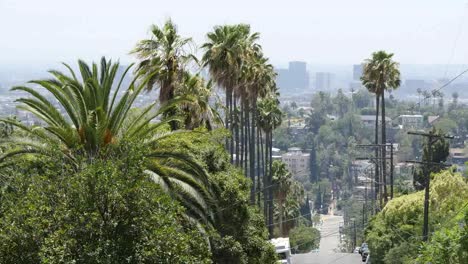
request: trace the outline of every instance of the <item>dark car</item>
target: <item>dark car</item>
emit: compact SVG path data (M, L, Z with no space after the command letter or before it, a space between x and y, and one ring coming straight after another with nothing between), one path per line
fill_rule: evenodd
M368 249L368 244L366 243L362 243L362 244L359 250L359 254L361 254L362 256L363 251L367 249Z
M367 248L363 250L361 256L362 254L362 261L365 262L366 262L366 261L368 257L370 252L368 248Z

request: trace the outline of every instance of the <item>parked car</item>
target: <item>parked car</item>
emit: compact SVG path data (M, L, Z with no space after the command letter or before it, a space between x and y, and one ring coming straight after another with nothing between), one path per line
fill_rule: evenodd
M366 261L368 257L370 252L368 248L367 248L363 250L361 256L362 254L362 262L366 262Z
M274 245L275 246L275 250L278 256L279 260L277 263L286 264L291 264L291 251L290 242L289 238L285 238L279 237L281 238L277 238L270 240L270 243Z
M363 255L362 254L365 249L368 249L368 244L366 243L362 243L362 244L359 250L359 254Z

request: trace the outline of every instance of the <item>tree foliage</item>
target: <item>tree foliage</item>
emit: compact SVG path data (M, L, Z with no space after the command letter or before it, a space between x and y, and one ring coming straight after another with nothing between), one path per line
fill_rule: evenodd
M106 148L105 152L113 159L98 159L78 172L60 162L60 156L53 159L44 157L32 163L27 161L28 169L21 168L11 174L7 187L2 189L2 195L0 225L0 263L174 263L210 263L209 245L197 227L185 217L184 210L180 205L163 192L159 186L148 179L144 172L146 159L140 147L129 147L134 143L118 149Z
M418 250L403 250L404 247L416 249L421 242L421 236L423 220L423 209L424 191L401 196L390 201L381 212L372 219L366 231L366 238L372 253L372 261L376 263L395 263L390 261L397 251L405 253L399 256L400 259L406 259L409 261L403 263L412 263L418 254ZM446 170L434 175L434 179L431 183L430 190L431 195L430 199L429 226L430 233L433 233L428 244L439 241L441 236L436 233L442 231L444 227L453 227L459 223L456 220L458 214L465 204L468 199L468 184L464 178L459 174Z

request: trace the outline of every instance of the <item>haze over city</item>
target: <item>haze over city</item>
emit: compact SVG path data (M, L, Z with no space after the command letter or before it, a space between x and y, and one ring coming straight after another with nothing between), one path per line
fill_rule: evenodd
M261 43L274 65L285 66L290 60L300 60L312 64L355 64L360 62L374 50L383 49L396 54L395 59L403 64L465 64L468 60L468 51L462 48L468 46L468 36L463 29L468 28L466 0L439 1L435 0L401 0L385 1L363 0L350 1L344 0L320 1L315 0L287 1L218 1L212 0L190 1L157 1L145 0L129 1L115 0L95 1L91 0L73 1L50 0L38 1L12 0L0 0L0 29L2 33L0 44L1 67L25 64L55 65L58 61L72 61L78 56L85 59L96 59L103 55L127 62L132 61L129 51L139 39L146 36L150 23L160 24L169 17L175 20L182 36L192 36L196 43L204 43L205 33L218 24L231 23L250 23L253 30L261 33Z

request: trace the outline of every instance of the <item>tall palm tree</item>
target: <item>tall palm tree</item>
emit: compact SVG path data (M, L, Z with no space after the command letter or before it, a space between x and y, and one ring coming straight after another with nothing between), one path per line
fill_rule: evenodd
M213 80L215 81L217 85L224 89L226 100L225 127L230 130L232 135L234 135L234 113L236 98L240 95L239 86L239 82L242 66L246 58L246 52L251 45L258 37L257 33L250 34L250 26L245 24L239 24L237 25L232 25L216 26L213 31L207 34L208 41L201 46L205 51L202 58L203 65L208 68ZM231 137L230 143L225 143L231 154L231 163L234 159L234 137ZM240 158L237 155L236 159Z
M277 201L279 214L278 220L280 233L280 237L284 236L283 222L284 208L287 196L293 183L291 174L287 168L285 163L278 161L274 161L272 165L272 181L275 186L275 200Z
M382 144L386 144L386 130L385 107L385 91L398 88L401 82L400 78L399 63L393 61L393 53L387 53L384 51L378 51L373 53L371 58L366 60L364 66L363 75L361 79L364 85L372 92L376 94L377 113L376 116L376 127L377 129L378 103L378 98L381 98L382 109L381 116L382 120L381 123L382 125L381 130L382 136L381 140ZM387 202L386 177L386 148L382 147L382 165L383 195L384 201ZM377 141L377 135L376 138L376 145ZM376 134L378 133L376 128Z
M150 39L146 39L139 41L131 53L136 55L140 61L135 71L143 78L149 77L147 83L147 90L151 90L155 88L159 88L159 101L163 105L175 97L175 94L183 79L185 69L188 63L196 59L191 53L189 47L192 41L192 38L183 38L178 33L177 27L169 18L161 28L156 25L151 25L151 31L152 35ZM172 130L178 129L176 121L171 121L171 126ZM171 116L175 115L175 109L171 108L167 114Z
M54 78L46 80L36 80L30 82L49 92L58 103L58 107L50 100L34 89L26 86L18 86L11 89L28 93L30 97L18 99L20 109L30 112L40 120L42 125L29 127L14 119L1 119L0 121L11 125L24 132L22 136L0 141L0 144L8 144L16 146L0 156L0 163L11 161L16 157L24 154L55 155L57 148L66 162L73 165L77 171L81 168L80 158L84 158L85 162L92 162L93 159L111 157L102 156L102 150L111 145L118 146L122 143L137 140L145 144L147 161L145 173L171 195L185 206L190 217L210 221L210 206L212 197L206 171L197 161L185 154L169 149L158 148L158 143L174 133L158 133L171 119L155 122L156 118L166 111L164 107L156 110L153 104L141 109L132 108L133 103L153 76L148 74L141 82L136 82L137 75L132 81L121 97L117 98L127 72L133 67L128 66L116 83L116 75L120 65L102 58L99 69L97 64L89 65L82 61L78 62L80 73L78 77L69 65L64 64L69 71L68 75L58 71L50 71ZM172 107L172 103L168 102L165 107Z
M264 200L264 214L267 220L270 236L273 235L273 204L272 166L273 161L272 156L273 138L272 133L275 128L281 125L283 114L279 106L279 102L277 96L274 91L277 89L272 89L273 91L270 95L258 101L258 122L265 134L265 143L264 180L263 178L264 186L263 190Z
M248 118L250 131L246 131L249 136L249 174L254 184L257 176L257 186L252 185L251 194L251 202L254 203L255 199L256 187L260 189L260 176L255 166L259 167L258 157L255 153L255 148L258 147L258 142L256 145L256 127L258 126L257 122L258 118L257 103L258 98L262 98L269 94L275 83L275 73L271 64L268 64L268 59L264 58L260 50L254 48L250 54L248 64L245 65L243 73L243 81L241 86L244 90L244 100L246 104Z

